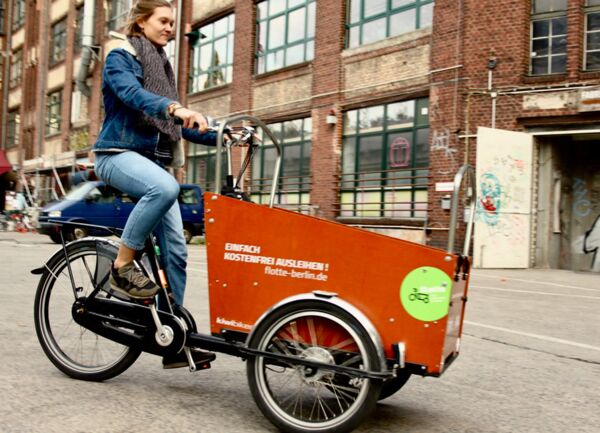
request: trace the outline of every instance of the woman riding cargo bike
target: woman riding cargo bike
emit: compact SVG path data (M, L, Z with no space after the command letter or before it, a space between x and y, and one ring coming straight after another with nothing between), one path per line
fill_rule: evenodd
M459 197L464 177L471 181L467 192L476 190L471 167L462 167L455 179L449 243L445 251L274 207L281 163L281 147L269 128L259 119L241 114L221 123L217 133L193 131L193 121L204 128L201 114L172 105L176 98L146 95L146 71L130 53L121 48L108 55L125 63L113 74L124 76L112 85L105 83L106 95L116 97L112 105L107 104L107 117L121 110L122 127L149 120L142 113L169 121L170 114L183 120L182 136L216 144L215 190L204 194L210 333L199 333L193 316L182 306L186 255L172 249L180 242L159 231L172 207L167 201L154 214L154 222L138 227L144 216L122 230L104 227L121 238L121 244L109 238L86 238L67 243L41 267L31 272L40 275L34 308L34 319L39 342L51 362L68 376L83 380L100 381L114 378L129 368L143 351L188 365L191 372L208 368L215 352L244 358L250 391L261 412L282 431L301 433L349 432L359 425L379 401L399 391L411 375L440 377L459 354L470 267L469 248L476 197L467 196L471 210L462 253L453 252ZM163 144L161 126L153 125L161 133L143 137L149 126L136 131L147 147L134 151L97 146L112 153L99 152L100 176L131 194L129 181L119 181L114 173L120 159L134 158L123 163L123 176L135 173L132 166L139 163L144 168L131 183L163 179ZM255 130L262 130L276 150L269 206L252 203L242 191L242 182L257 145ZM137 192L142 208L155 199L156 186ZM234 147L241 146L244 156L238 176L233 176ZM128 85L139 93L135 100L122 101L115 96ZM131 83L125 67L135 65L137 85ZM222 154L227 156L227 174L222 176ZM128 261L133 263L132 271L121 271ZM121 287L119 277L130 281ZM154 228L160 248L155 247ZM169 28L169 18L161 24ZM127 127L120 132L127 137Z

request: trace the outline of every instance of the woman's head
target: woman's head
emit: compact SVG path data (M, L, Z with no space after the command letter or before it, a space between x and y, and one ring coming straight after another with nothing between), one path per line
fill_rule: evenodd
M171 39L173 32L173 25L174 23L172 5L168 0L138 0L132 8L129 15L129 21L126 27L126 33L130 36L137 36L144 35L149 41L158 46L164 46Z

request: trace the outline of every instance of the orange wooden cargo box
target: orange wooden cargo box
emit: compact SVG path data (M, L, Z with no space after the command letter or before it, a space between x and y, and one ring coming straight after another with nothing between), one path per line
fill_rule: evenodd
M373 324L382 341L385 356L390 360L398 360L398 347L402 348L402 361L416 374L439 375L458 353L468 281L468 262L467 258L438 249L382 235L337 223L276 208L271 208L230 198L212 193L205 193L205 212L211 327L211 334L222 334L224 330L248 333L265 311L285 298L298 294L330 292L360 310Z

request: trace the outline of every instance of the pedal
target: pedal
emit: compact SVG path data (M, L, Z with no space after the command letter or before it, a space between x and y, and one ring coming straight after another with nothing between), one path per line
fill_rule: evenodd
M211 366L211 361L204 361L200 363L196 363L193 358L192 354L192 350L188 347L185 347L184 350L185 353L188 361L189 369L190 372L193 372L201 370L209 369ZM213 359L214 361L214 356Z

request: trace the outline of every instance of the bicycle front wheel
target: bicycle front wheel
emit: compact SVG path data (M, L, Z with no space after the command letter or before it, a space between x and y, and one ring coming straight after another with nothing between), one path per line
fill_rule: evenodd
M355 374L313 367L288 361L275 360L264 356L256 356L248 360L247 369L249 384L254 399L265 416L284 432L347 432L355 428L372 410L380 393L381 381L365 378ZM293 304L276 311L258 327L249 347L274 354L300 358L320 363L366 370L378 370L378 358L376 348L367 333L357 320L342 310L322 303L308 301L300 304Z
M96 285L106 281L110 266L117 253L117 247L105 240L85 239L69 243L66 247L73 278L73 286L63 249L56 253L47 263L37 289L34 307L34 319L37 336L46 355L57 368L69 376L77 379L93 381L102 381L119 375L132 365L139 356L141 351L117 343L100 336L77 324L72 318L72 307L75 300L89 295ZM104 291L100 291L96 296L111 296Z

